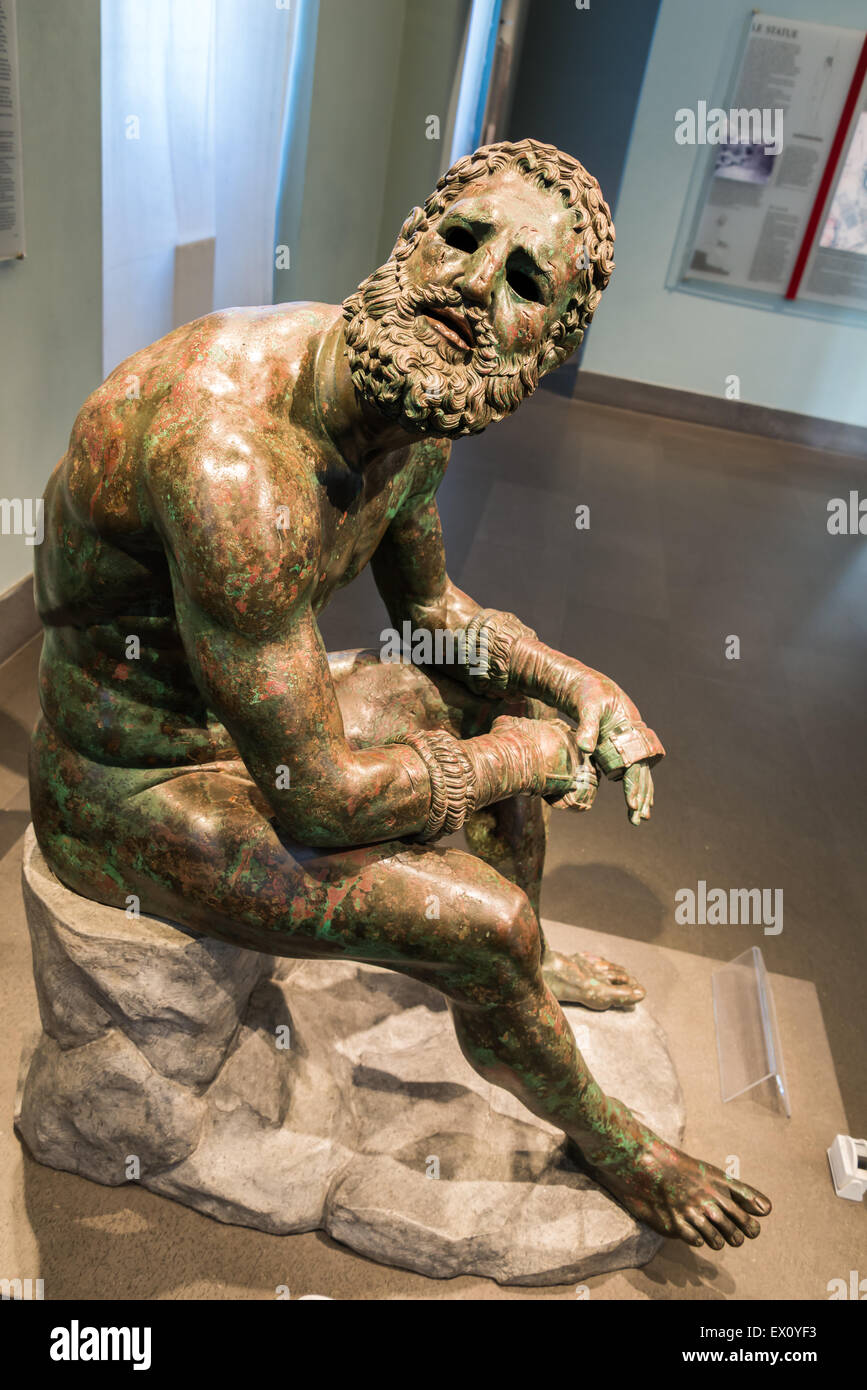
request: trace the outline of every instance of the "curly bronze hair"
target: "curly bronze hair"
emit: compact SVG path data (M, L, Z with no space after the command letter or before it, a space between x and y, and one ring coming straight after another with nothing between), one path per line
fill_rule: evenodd
M609 207L596 180L577 159L551 145L529 138L514 142L502 142L482 147L457 161L440 179L422 208L415 208L403 225L395 252L399 260L410 253L417 234L426 229L430 219L439 218L470 184L479 178L509 171L517 172L541 189L558 193L566 207L575 211L575 232L581 235L588 265L576 273L576 293L552 331L541 366L544 372L563 362L579 344L613 272L615 231Z

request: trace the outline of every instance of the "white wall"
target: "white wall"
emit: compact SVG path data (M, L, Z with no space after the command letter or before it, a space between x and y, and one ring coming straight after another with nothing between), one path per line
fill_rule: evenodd
M275 297L280 302L305 299L339 302L389 255L405 217L435 187L448 147L448 108L462 43L469 0L320 0L306 159L290 159L284 176L297 182L283 189L277 236L291 246L291 267L275 272ZM441 122L441 141L426 140L425 116L437 113Z
M664 288L669 264L695 163L707 153L699 147L679 146L674 139L674 113L679 107L695 107L698 99L716 100L733 67L750 7L738 0L663 0L647 69L616 212L616 269L589 336L583 366L590 371L711 395L723 396L725 377L734 372L741 378L741 399L766 406L867 427L867 326L820 321L727 304ZM867 30L867 2L858 0L773 0L762 9L793 19Z
M378 264L377 253L383 190L387 175L392 119L398 83L404 9L403 0L364 0L328 0L319 7L309 133L298 245L291 245L291 269L275 277L278 299L304 299L339 302Z
M0 497L38 498L66 447L72 423L84 398L101 382L101 226L99 1L25 0L17 6L19 47L26 259L0 264ZM0 593L32 569L33 551L20 536L1 536L0 541Z

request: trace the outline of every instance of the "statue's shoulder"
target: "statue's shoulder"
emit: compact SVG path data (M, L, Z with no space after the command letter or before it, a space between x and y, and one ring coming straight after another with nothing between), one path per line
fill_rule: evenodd
M203 435L211 439L229 426L234 434L254 434L262 445L270 432L268 426L278 415L288 427L293 414L293 398L302 384L322 334L342 313L340 305L303 302L247 308L233 308L214 312L179 329L120 366L105 385L120 391L130 371L141 371L144 395L153 408L142 457L149 461L166 455L176 460L199 444Z
M342 314L342 306L309 301L300 301L248 308L233 308L217 311L180 329L163 341L166 348L164 360L175 372L175 379L183 384L183 379L223 371L254 391L258 381L274 383L276 377L285 377L289 385L299 375L312 347Z
M266 306L260 312L266 315L273 315L276 320L284 320L290 331L297 332L310 336L323 332L343 315L342 305L313 301L297 301Z
M303 349L311 340L319 338L342 314L342 306L313 301L297 301L250 308L232 308L218 311L187 327L197 335L203 330L207 336L222 344L231 352L234 347L243 356L253 347L265 352L267 356L284 355L297 347Z
M282 386L291 388L311 350L311 346L342 313L342 306L305 301L294 303L221 309L181 326L155 342L143 347L119 364L85 404L93 410L112 410L120 401L139 400L149 406L166 404L170 411L182 404L201 406L200 393L218 408L220 402L231 403L239 391L254 401L261 390L271 391ZM187 422L194 425L197 417L196 409L187 409Z

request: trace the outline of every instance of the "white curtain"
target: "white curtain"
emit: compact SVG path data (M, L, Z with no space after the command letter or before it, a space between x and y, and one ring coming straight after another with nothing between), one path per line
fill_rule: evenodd
M292 57L303 0L130 0L102 0L102 71L104 366L106 373L132 352L174 328L177 248L201 242L210 298L209 239L213 238L213 295L201 310L272 302L276 207L291 92Z

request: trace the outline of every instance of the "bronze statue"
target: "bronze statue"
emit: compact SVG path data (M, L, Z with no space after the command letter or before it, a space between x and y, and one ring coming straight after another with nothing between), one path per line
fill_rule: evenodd
M293 957L342 958L383 965L437 987L448 999L460 1045L471 1066L565 1133L577 1161L635 1216L666 1235L719 1249L757 1234L771 1203L756 1190L665 1144L589 1075L557 999L599 1008L631 1006L645 993L623 969L597 958L547 951L537 913L548 808L588 810L601 772L621 781L632 824L649 818L653 801L651 767L665 751L632 702L610 679L547 647L514 616L482 608L448 580L436 496L454 439L505 418L579 344L613 270L613 224L597 183L573 157L528 139L486 147L459 161L404 223L392 256L340 306L305 303L211 313L124 361L85 403L45 495L45 540L37 555L37 599L46 634L39 679L43 714L32 745L32 810L40 846L59 879L80 894L121 907L133 893L144 911L252 950ZM384 661L377 652L325 653L315 617L369 561L394 626L459 637L460 658L438 668ZM463 827L470 853L435 841Z

